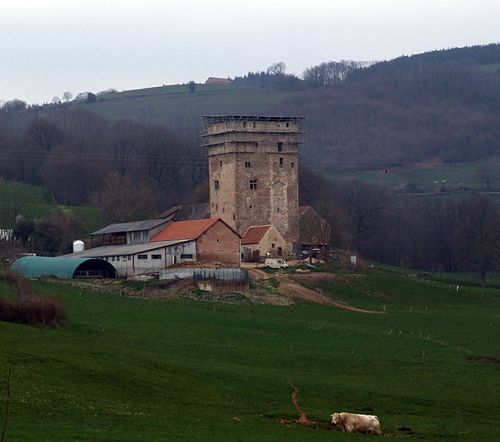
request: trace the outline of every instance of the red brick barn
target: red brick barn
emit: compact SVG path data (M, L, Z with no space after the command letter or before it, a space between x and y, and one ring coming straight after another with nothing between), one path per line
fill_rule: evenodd
M172 222L163 230L154 237L151 241L179 241L184 240L196 242L196 255L193 260L204 262L216 262L236 265L240 265L240 235L219 218L203 219Z

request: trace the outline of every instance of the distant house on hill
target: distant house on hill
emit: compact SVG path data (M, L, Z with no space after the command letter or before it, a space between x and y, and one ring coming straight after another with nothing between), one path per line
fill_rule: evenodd
M260 257L273 256L273 257L290 255L291 251L287 246L287 242L273 225L264 225L262 226L252 226L247 229L241 241L243 259L246 261L258 261Z
M232 84L232 80L228 78L210 77L209 76L205 82L205 84L222 84L227 85Z

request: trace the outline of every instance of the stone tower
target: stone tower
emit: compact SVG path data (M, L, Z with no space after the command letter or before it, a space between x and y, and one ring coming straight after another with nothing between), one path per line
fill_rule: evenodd
M292 248L299 238L298 207L298 148L300 143L301 125L301 117L229 116L206 116L202 117L204 127L203 144L208 150L210 186L210 208L212 217L220 217L242 236L249 226L273 224Z

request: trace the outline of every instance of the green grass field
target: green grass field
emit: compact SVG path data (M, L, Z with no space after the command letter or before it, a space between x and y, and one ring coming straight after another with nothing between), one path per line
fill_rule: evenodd
M418 191L433 192L440 192L441 188L448 190L453 190L463 187L476 190L484 189L484 186L478 178L477 173L483 164L491 165L495 163L500 171L500 158L489 158L487 159L464 163L459 163L439 164L433 167L426 168L404 167L389 169L386 174L385 170L375 171L363 171L344 173L336 173L328 175L335 179L344 179L355 178L362 181L375 182L388 185L391 189L404 189L407 185L412 184L420 188ZM495 185L499 185L498 180L495 179Z
M247 114L260 113L291 94L277 89L231 85L208 85L200 84L192 94L186 85L171 85L126 91L102 96L101 100L91 104L79 103L71 103L67 105L72 107L79 106L112 119L125 118L160 125L180 133L198 133L200 125L200 115L225 114Z
M80 218L89 232L98 228L101 223L99 211L97 209L89 207L69 206L59 205L52 202L49 194L45 188L41 186L30 185L18 182L4 180L0 179L0 228L12 228L15 223L16 216L21 215L27 220L32 221L45 215L56 209L75 214L76 216Z
M279 422L279 418L294 419L299 416L290 399L292 384L297 386L300 405L311 419L326 422L333 411L347 410L379 415L386 438L403 437L399 427L410 427L418 440L498 441L500 374L499 365L469 361L472 356L500 357L500 290L463 287L458 293L446 283L398 276L392 272L379 271L357 276L343 276L340 282L317 283L323 292L356 305L387 312L383 314L362 314L325 306L302 304L287 307L219 304L190 301L152 301L84 292L61 283L36 282L38 292L63 296L70 321L64 329L46 329L0 322L0 396L4 400L8 370L12 366L11 395L6 441L53 440L194 440L285 441L358 440L361 436ZM0 294L6 295L7 287L0 284ZM0 415L6 410L2 399Z

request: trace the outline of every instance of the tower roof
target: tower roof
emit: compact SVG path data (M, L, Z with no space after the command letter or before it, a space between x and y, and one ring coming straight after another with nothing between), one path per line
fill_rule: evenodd
M299 121L304 119L306 117L298 116L269 116L247 115L204 115L200 117L204 121L208 123L213 123L231 121L273 121L277 122L284 121Z

